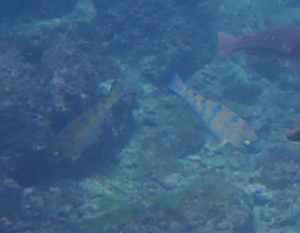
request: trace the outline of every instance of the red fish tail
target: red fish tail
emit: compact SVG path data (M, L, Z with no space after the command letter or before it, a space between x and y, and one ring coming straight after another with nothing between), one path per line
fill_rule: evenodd
M238 49L238 47L237 46L241 39L238 38L229 34L222 32L218 32L218 54L222 56L224 56L228 55Z
M293 141L300 141L300 118L287 133L287 136L288 140Z

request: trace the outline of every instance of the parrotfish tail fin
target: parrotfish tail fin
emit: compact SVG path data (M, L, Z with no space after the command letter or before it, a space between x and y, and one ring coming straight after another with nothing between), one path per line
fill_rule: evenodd
M237 46L241 39L240 39L236 37L231 35L224 32L218 32L218 53L220 56L224 56L228 55L233 52L237 49Z
M180 96L183 96L187 89L187 86L176 72L173 77L169 83L167 87L167 88Z

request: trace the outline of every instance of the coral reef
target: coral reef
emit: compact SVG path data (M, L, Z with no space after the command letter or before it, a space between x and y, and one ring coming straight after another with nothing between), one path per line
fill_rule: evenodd
M299 26L299 2L293 0L285 1L233 0L217 1L177 0L155 1L136 0L116 1L101 0L27 1L14 0L9 2L1 0L0 67L0 232L96 233L131 232L227 232L262 232L267 233L299 231L300 204L299 145L288 141L285 137L286 131L299 117L299 71L296 66L284 67L277 59L259 58L242 53L235 53L226 58L217 57L216 35L218 30L227 31L239 35L269 27L288 24ZM191 87L207 97L229 108L253 126L264 145L263 151L255 156L245 155L226 146L215 150L208 146L212 136L205 126L188 106L181 100L167 91L165 86L176 71ZM127 94L107 114L98 136L83 152L81 158L56 160L49 150L52 141L66 125L107 98L111 84L117 79L121 81Z

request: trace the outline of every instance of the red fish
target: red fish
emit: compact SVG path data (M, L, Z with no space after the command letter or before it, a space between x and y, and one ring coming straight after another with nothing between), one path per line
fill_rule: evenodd
M287 133L287 136L288 140L293 141L300 141L300 118L292 127Z
M287 66L294 64L300 57L300 28L288 26L284 27L279 27L262 30L253 33L241 38L236 37L231 35L224 32L218 32L218 42L219 46L218 51L219 55L225 56L235 51L244 50L248 53L258 56L274 56L282 58L286 61L285 64Z

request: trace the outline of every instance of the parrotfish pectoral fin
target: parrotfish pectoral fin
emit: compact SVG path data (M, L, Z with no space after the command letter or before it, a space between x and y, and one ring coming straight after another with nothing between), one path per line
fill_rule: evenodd
M226 139L225 139L221 141L217 140L219 141L213 141L211 145L210 146L211 149L215 150L220 148L227 144L228 140Z
M187 87L186 85L177 73L175 73L173 77L169 83L167 87L167 88L180 96L182 96L184 93Z
M241 39L238 38L229 34L222 32L218 32L218 53L220 56L224 56L228 55L233 52L237 49L237 45L240 41Z

